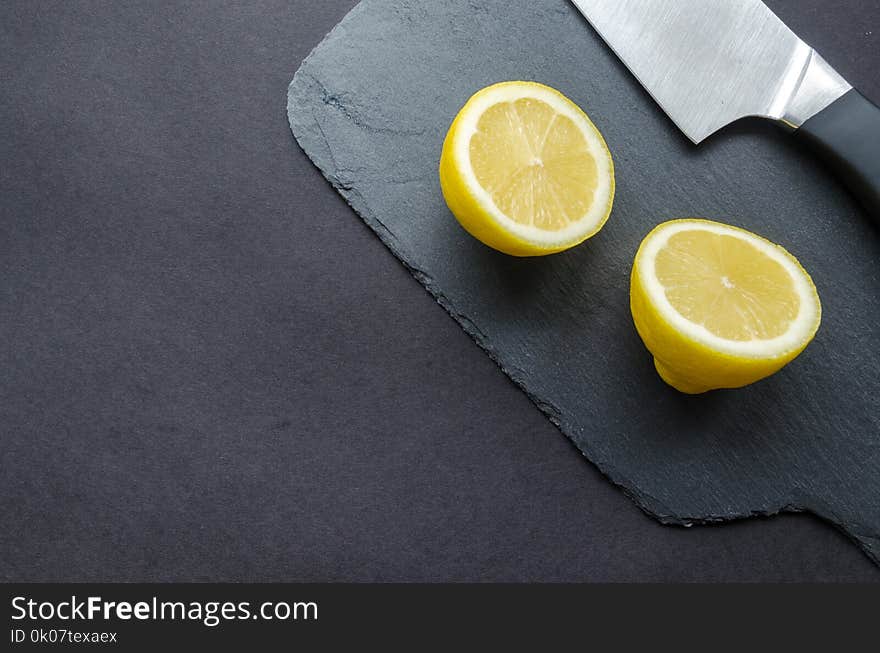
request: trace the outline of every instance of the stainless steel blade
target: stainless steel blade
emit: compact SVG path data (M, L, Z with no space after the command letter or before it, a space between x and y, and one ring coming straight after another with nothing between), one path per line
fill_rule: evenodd
M797 128L852 87L759 0L572 0L579 10L682 131L696 144L725 125L745 116L758 116L778 120Z

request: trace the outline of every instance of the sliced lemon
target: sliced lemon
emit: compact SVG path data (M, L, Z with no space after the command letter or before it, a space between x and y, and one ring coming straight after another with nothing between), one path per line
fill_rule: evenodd
M538 83L517 81L494 84L473 95L457 115L448 132L443 146L439 170L441 187L448 206L462 226L472 235L487 245L506 253L519 256L544 255L568 249L598 232L610 214L614 191L613 165L610 153L600 133L583 111L558 91Z
M812 279L793 256L783 248L746 230L706 220L685 219L662 223L647 235L636 254L631 277L631 310L638 333L654 357L656 369L665 382L684 393L700 393L711 389L741 387L774 373L796 357L814 337L821 320L821 305Z

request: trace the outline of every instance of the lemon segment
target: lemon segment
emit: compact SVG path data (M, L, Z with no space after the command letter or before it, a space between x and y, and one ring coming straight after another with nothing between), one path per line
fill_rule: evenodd
M821 305L811 278L792 255L778 245L743 229L706 220L686 219L662 223L644 239L635 258L631 278L631 308L636 330L655 359L655 367L663 380L684 393L700 393L711 389L741 387L773 374L797 356L814 337L821 319Z
M532 82L505 82L482 89L468 101L456 117L444 141L439 170L441 187L449 208L463 227L476 238L500 251L519 256L545 255L567 249L596 234L610 214L614 190L613 162L601 135L586 115L571 101L554 89Z

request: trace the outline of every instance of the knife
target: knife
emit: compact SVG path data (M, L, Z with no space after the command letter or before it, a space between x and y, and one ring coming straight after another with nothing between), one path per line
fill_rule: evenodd
M836 172L874 218L880 221L880 110L843 79L817 52L800 39L760 0L572 0L577 8L684 134L697 144L724 126L743 117L756 116L773 120L793 131L797 138L807 142Z

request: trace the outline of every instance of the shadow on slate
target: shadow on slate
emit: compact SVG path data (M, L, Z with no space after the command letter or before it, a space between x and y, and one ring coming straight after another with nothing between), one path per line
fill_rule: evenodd
M439 302L599 469L646 511L664 523L689 525L790 511L810 511L841 527L878 564L880 557L880 234L833 178L775 126L756 121L741 121L696 148L683 137L566 0L512 3L506 2L363 0L304 61L289 88L288 113L295 139L341 194ZM796 361L773 377L747 388L692 397L677 393L661 382L633 327L628 306L629 269L640 240L660 221L683 216L707 217L747 228L789 248L812 274L823 303L823 323L816 339ZM573 251L538 259L517 259L494 252L468 236L449 213L440 192L436 169L443 137L455 113L472 93L492 82L516 79L536 80L558 88L585 109L603 133L614 156L618 187L612 216L601 233Z

